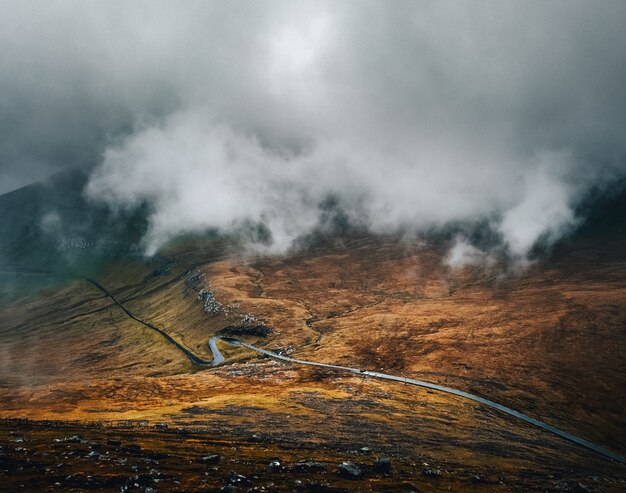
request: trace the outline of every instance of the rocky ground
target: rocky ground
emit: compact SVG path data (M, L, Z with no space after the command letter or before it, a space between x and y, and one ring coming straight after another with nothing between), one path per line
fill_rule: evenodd
M470 468L450 461L438 462L422 457L398 455L386 456L366 446L351 450L320 448L303 442L297 445L267 441L260 437L229 437L181 428L169 429L164 425L121 428L4 422L0 426L0 480L5 491L108 491L113 492L140 491L151 493L159 491L176 492L281 492L416 491L622 491L625 484L615 477L599 476L583 469L566 471L525 470L515 474L503 473L491 468Z

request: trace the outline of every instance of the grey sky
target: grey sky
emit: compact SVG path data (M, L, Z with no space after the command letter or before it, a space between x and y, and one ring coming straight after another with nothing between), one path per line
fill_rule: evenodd
M125 207L149 199L155 208L147 249L182 231L217 226L227 229L249 219L269 225L280 251L319 220L318 204L329 192L342 198L345 209L376 232L444 224L450 221L486 217L504 237L513 252L523 256L540 236L555 237L575 223L571 209L590 187L611 182L626 173L626 2L539 1L483 2L240 2L70 1L54 2L0 1L0 193L69 166L97 166L88 192L95 199Z

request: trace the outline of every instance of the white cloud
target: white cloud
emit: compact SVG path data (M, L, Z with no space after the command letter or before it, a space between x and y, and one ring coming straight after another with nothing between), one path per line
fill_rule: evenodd
M131 207L146 200L151 206L151 228L145 244L150 252L176 233L208 228L235 229L248 220L262 222L270 229L276 251L284 251L295 238L310 231L320 218L319 203L333 194L352 217L376 232L443 227L450 223L485 220L500 234L512 254L524 258L538 239L552 240L576 222L572 210L592 186L626 176L626 35L626 3L618 1L434 2L331 1L223 2L188 1L183 4L156 1L28 3L9 2L0 17L0 158L2 183L8 186L64 166L98 162L87 193L115 207Z
M474 246L461 236L457 236L445 259L445 263L453 269L460 269L469 265L487 265L493 262L490 256Z

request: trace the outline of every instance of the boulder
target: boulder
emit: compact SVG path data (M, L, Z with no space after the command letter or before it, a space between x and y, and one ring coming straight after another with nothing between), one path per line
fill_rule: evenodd
M373 464L373 470L378 473L386 474L391 472L391 460L386 457L382 457L376 459Z
M341 477L354 480L363 478L363 470L357 465L351 462L342 462L338 467L338 472Z
M438 478L442 476L442 474L441 470L437 469L430 468L426 468L422 470L422 475L426 477L433 478Z
M247 477L234 471L230 471L226 479L227 485L236 486L243 486L251 484Z

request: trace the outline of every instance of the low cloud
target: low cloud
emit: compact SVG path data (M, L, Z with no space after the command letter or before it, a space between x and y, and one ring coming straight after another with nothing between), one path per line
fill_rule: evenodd
M494 264L495 260L490 256L467 241L467 239L461 236L457 236L445 259L445 263L454 270L461 269L469 265L475 265L490 266Z
M238 2L125 2L89 3L65 1L34 7L26 2L9 2L0 22L0 42L5 52L0 62L0 110L4 113L0 161L12 164L2 171L3 183L16 183L64 166L96 166L85 193L93 200L119 209L146 205L150 213L145 249L150 254L179 233L209 229L231 232L253 224L267 232L257 247L281 253L322 223L330 199L349 220L376 233L430 230L464 222L487 223L501 251L524 260L538 242L549 244L577 225L576 208L592 188L604 187L626 175L626 47L624 2L393 2L282 2L246 4Z
M88 196L116 207L133 208L147 202L151 207L150 226L144 242L148 254L152 254L164 243L179 234L210 229L232 232L247 224L262 225L269 233L271 241L255 246L271 252L284 252L298 239L320 226L328 199L333 197L349 221L366 227L376 233L391 233L407 229L424 230L457 221L470 221L484 217L493 217L492 228L500 234L513 255L524 257L540 237L554 239L575 221L570 205L575 190L566 187L560 175L569 164L564 156L542 156L535 162L509 163L510 171L504 166L497 168L498 183L485 183L484 162L476 156L429 148L426 144L396 152L385 152L371 143L323 139L297 153L287 154L264 146L256 136L216 122L203 113L186 112L173 115L160 125L138 131L118 146L107 150L102 163L94 172L86 190Z

